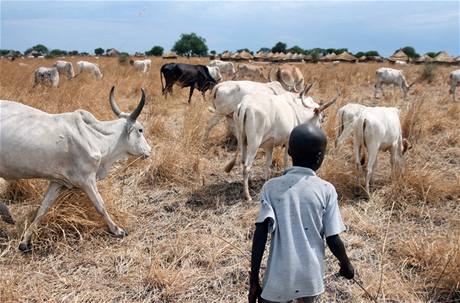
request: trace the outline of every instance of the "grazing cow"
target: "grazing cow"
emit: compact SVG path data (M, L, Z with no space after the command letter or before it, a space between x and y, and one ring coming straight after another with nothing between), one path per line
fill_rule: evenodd
M383 67L376 70L376 82L375 86L374 97L377 98L377 90L380 90L383 95L382 84L392 84L396 86L400 87L404 94L404 98L406 97L409 90L415 83L414 82L408 85L402 70L400 70L389 68L385 68Z
M130 64L138 71L140 71L144 73L147 73L151 66L151 60L149 59L146 59L142 60L130 60Z
M236 72L234 75L233 79L242 79L246 78L253 79L261 79L265 81L269 81L268 80L264 75L264 68L261 66L252 65L248 64L239 64Z
M205 140L207 140L212 129L221 119L226 117L231 130L234 131L233 122L233 114L245 95L258 92L262 93L278 95L287 93L279 82L275 81L266 83L254 82L252 81L243 80L239 81L227 81L217 84L213 89L211 94L212 96L213 110L212 108L213 115L208 122L204 137Z
M217 82L220 82L222 80L222 76L219 67L215 66L207 66L209 73L213 79Z
M304 88L304 79L303 75L300 70L300 69L294 66L286 64L280 65L282 66L275 67L275 79L272 80L271 76L273 71L273 67L269 73L269 77L270 81L276 80L280 82L286 90L297 93L301 92Z
M339 147L348 137L353 131L354 123L360 115L362 111L366 107L360 104L353 103L349 103L337 110L336 118L337 124L336 129L338 130L335 142L335 147Z
M110 92L110 106L119 119L110 121L99 121L89 112L82 110L59 114L50 114L14 101L0 100L0 122L2 129L0 140L1 151L0 156L0 177L9 180L40 178L50 180L46 193L33 221L25 231L19 246L20 251L27 251L31 249L31 239L32 233L64 187L69 188L77 187L82 189L88 196L98 212L108 225L110 232L119 237L126 236L126 232L115 224L107 212L103 200L98 191L96 181L104 179L113 163L129 155L141 155L146 157L150 155L151 149L144 137L142 125L136 121L145 103L144 90L137 108L131 114L121 112L114 99L114 86Z
M49 67L39 67L35 70L34 79L34 83L33 87L37 86L39 84L50 85L48 86L57 87L59 84L59 73L57 68L55 67L47 68Z
M236 73L236 71L232 62L227 62L219 60L213 60L209 62L208 66L215 66L219 68L222 74L225 74L231 77Z
M190 91L188 101L190 104L193 92L195 88L202 92L203 98L205 100L205 92L215 86L217 82L211 75L207 66L203 65L196 65L176 63L169 63L162 66L160 70L160 76L162 87L162 93L166 98L168 91L172 96L172 89L174 84L176 83L183 88L186 87L190 87ZM163 86L163 76L165 80L165 84Z
M460 70L454 70L456 71L452 71L449 75L450 88L449 93L453 95L453 100L456 101L455 94L457 85L458 86L460 86Z
M90 73L97 79L102 79L103 75L98 65L94 63L86 61L78 61L76 65L77 65L77 74L79 74L83 72L84 71L86 71Z
M395 63L397 65L407 65L407 62L399 60L396 60Z
M69 62L61 60L57 60L54 65L55 68L56 66L60 74L65 74L69 80L73 78L75 75L73 66L71 62Z
M237 133L238 147L233 158L225 167L225 172L230 172L236 162L238 153L240 150L242 155L244 196L246 200L251 200L248 183L250 170L258 149L260 147L264 148L266 156L265 178L268 178L269 172L269 168L272 163L272 151L275 146L287 146L290 133L295 126L304 123L312 123L319 126L322 112L336 101L338 96L333 100L323 105L316 107L310 107L312 101L305 102L304 93L297 98L292 94L275 95L271 94L255 93L244 96L239 108L234 113L234 121ZM284 162L285 168L287 164L287 148L285 148Z
M392 107L365 107L354 124L353 146L355 159L355 164L358 171L357 180L358 186L360 177L362 174L362 169L361 165L364 164L364 158L361 154L361 149L365 148L367 151L367 160L365 182L365 188L368 195L369 193L369 185L377 166L377 158L379 150L386 151L390 151L391 168L393 177L402 173L404 164L403 156L409 147L408 141L402 138L402 133L399 115L399 109Z
M332 65L336 65L340 64L340 61L336 60L334 61L332 61Z

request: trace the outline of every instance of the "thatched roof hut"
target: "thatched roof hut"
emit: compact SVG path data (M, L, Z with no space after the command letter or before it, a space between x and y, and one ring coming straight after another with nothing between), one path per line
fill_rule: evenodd
M331 53L329 54L328 54L324 56L319 59L321 61L328 62L337 60L337 55L335 53Z
M415 60L415 63L418 64L428 63L433 61L433 58L432 58L426 54L421 56Z
M458 57L454 58L454 62L453 63L457 65L460 65L460 56L456 56Z
M367 57L363 55L364 56L359 57L358 60L360 62L367 62L368 61Z
M454 62L454 59L451 57L450 57L448 53L444 51L441 51L434 59L433 57L433 62L435 63L450 64Z
M309 62L313 61L313 56L309 54L307 55L303 55L303 61L305 62Z
M401 61L408 62L409 60L409 58L407 54L406 55L402 49L398 49L393 55L388 58L388 60L392 62Z
M264 61L266 59L267 55L267 53L265 52L257 52L254 56L254 60L257 61Z
M169 52L165 54L161 57L164 59L177 59L178 56L177 55L175 52Z
M338 61L349 62L353 62L357 61L357 58L349 53L345 51L343 52L337 56L335 60Z
M255 57L248 52L244 50L240 52L235 54L235 56L233 58L239 61L248 61L253 59Z
M120 53L117 49L113 48L106 52L106 55L112 57L117 57L121 54Z
M291 62L302 62L304 58L304 55L302 54L297 53L293 54L291 58Z
M227 51L223 53L220 57L222 61L228 61L232 59L232 53Z
M271 59L272 62L281 62L285 60L285 54L281 52L278 52L274 54Z
M268 62L272 61L274 54L274 53L270 51L268 54L267 53L264 59L264 61L268 61Z

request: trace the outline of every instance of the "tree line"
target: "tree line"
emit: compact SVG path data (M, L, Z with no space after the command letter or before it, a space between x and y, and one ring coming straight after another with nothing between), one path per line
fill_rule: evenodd
M182 56L204 56L208 55L208 47L206 43L206 39L194 33L187 34L183 33L178 39L171 50ZM334 53L338 55L344 52L352 53L346 48L318 48L304 49L297 45L290 47L284 42L279 41L272 47L261 47L257 52L289 53L287 52L309 55L316 59L324 55ZM85 52L80 52L76 50L69 51L58 49L53 49L49 50L44 44L38 44L24 51L25 56L34 51L49 57L71 55L78 56L76 55L87 56L91 54ZM160 46L156 45L142 53L135 52L137 54L151 56L162 56L164 53L164 48ZM370 50L366 51L359 51L353 54L355 57L370 56L380 56L379 52L375 50ZM420 57L414 48L410 46L401 48L409 57L414 59ZM94 54L98 56L108 55L112 48L106 49L99 47L94 50ZM8 55L12 50L0 49L0 56ZM253 54L255 53L247 48L240 48L236 52L246 51ZM433 58L441 52L428 52L427 55ZM212 49L209 53L214 56L218 53ZM125 56L130 54L124 52L120 52ZM21 52L13 51L19 54Z

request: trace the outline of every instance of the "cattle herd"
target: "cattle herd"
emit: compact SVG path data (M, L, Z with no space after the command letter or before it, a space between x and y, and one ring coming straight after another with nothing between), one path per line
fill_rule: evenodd
M151 149L145 138L142 124L137 120L145 104L145 93L142 89L140 101L132 113L125 113L120 110L115 100L115 87L109 93L109 103L117 119L110 121L99 121L89 112L83 110L53 115L14 101L0 100L0 119L2 131L0 138L0 177L9 180L37 178L49 180L49 186L33 221L25 231L19 246L20 251L30 251L32 234L63 188L80 188L85 192L114 235L121 237L127 234L110 218L95 182L105 178L113 163L128 155L149 157ZM235 68L234 63L214 60L205 65L170 63L163 65L160 70L162 94L166 97L173 92L173 85L190 88L188 103L190 103L195 89L199 90L205 99L205 92L210 91L212 105L209 109L213 114L209 120L204 135L205 142L216 123L223 119L227 120L230 131L237 139L237 148L231 160L224 169L228 172L234 167L239 154L243 168L244 199L251 200L248 182L251 169L259 147L264 149L266 158L264 173L267 179L272 162L272 153L275 146L284 147L284 167L288 162L286 146L292 129L301 123L312 123L320 127L324 117L324 111L340 97L340 92L329 102L316 102L308 93L314 83L306 85L302 73L296 66L287 64L274 66L265 77L262 66L241 63ZM353 153L359 186L364 167L365 194L369 194L371 181L376 169L378 150L390 151L392 175L402 174L404 164L404 154L411 146L402 133L399 108L393 107L367 107L360 104L348 103L337 111L337 126L336 147L340 146L349 136L353 138ZM100 80L104 75L97 64L86 61L77 61L75 72L72 63L59 59L52 67L40 67L35 70L33 87L40 84L58 87L60 75L72 79L83 73L88 73ZM408 84L401 69L378 68L375 75L374 98L379 90L383 95L382 84L391 84L400 88L405 97L415 82ZM450 92L455 102L455 90L460 84L460 69L449 74ZM148 72L151 67L151 59L130 61L134 69L142 73ZM0 203L1 216L9 219L7 207ZM363 157L367 153L367 164ZM223 82L223 75L229 80Z

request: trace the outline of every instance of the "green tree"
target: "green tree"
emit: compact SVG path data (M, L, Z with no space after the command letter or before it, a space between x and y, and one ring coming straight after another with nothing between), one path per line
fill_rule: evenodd
M58 49L54 49L49 52L49 55L53 57L67 55L67 51L62 50Z
M210 53L210 54L214 56L218 53L214 50L211 50Z
M286 52L287 46L287 44L282 42L277 42L274 47L272 47L271 51L275 53L276 52L281 52L286 53L287 51Z
M288 52L295 53L305 54L305 50L300 47L296 45L292 47L287 50Z
M102 56L104 53L104 49L99 47L100 48L96 48L94 51L95 55L100 56Z
M270 52L271 51L270 48L265 47L261 47L258 51L259 52Z
M381 55L377 52L379 51L371 50L369 52L368 50L365 54L365 56L369 57L372 56L379 56Z
M159 46L155 46L150 49L150 50L145 52L146 55L151 56L162 56L164 51L163 47Z
M363 57L361 56L365 56L365 52L360 51L354 54L354 56L358 58Z
M417 58L421 56L416 52L414 48L410 46L407 46L402 48L402 51L411 58L413 58L411 59Z
M48 48L42 44L38 44L30 48L25 51L25 54L27 54L35 50L35 51L40 52L44 54L48 54L49 52Z
M434 58L441 52L427 52L426 55L432 58Z
M203 56L207 55L208 49L205 38L199 36L195 33L191 33L189 34L181 34L180 39L176 41L172 49L175 52L180 55L184 55L188 56L193 55Z
M71 51L67 54L74 56L79 54L80 53L76 50L73 50Z

